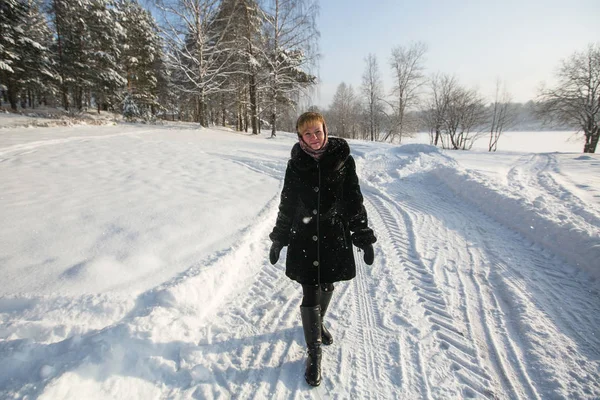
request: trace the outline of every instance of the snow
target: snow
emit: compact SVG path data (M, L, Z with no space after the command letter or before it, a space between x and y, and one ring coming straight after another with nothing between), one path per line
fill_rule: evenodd
M0 398L78 399L137 398L498 398L502 399L599 398L600 390L600 155L581 153L582 141L570 132L511 132L500 138L498 153L485 152L485 138L470 152L445 151L429 145L427 134L408 140L404 146L350 141L372 227L378 236L373 267L365 265L356 251L358 277L352 281L337 284L326 320L335 343L323 349L323 382L319 388L308 387L303 379L305 352L299 312L301 288L284 276L284 263L268 264L269 234L275 221L284 171L296 135L279 131L276 139L239 133L224 128L198 129L194 124L24 127L32 118L0 116L0 182L0 391Z

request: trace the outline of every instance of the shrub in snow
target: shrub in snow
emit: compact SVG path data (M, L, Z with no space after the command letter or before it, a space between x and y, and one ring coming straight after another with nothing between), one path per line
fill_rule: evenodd
M141 116L139 108L130 94L128 94L123 101L123 109L122 113L124 118L128 121L132 121Z

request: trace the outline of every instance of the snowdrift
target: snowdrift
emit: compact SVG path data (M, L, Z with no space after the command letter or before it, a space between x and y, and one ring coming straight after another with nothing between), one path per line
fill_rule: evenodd
M598 235L598 230L578 216L572 215L554 215L545 205L543 199L538 199L533 203L515 193L511 193L506 189L471 171L466 171L456 167L440 166L432 171L440 182L446 185L457 195L500 223L518 232L531 241L546 248L555 254L562 257L567 263L584 270L596 279L600 278L600 239Z

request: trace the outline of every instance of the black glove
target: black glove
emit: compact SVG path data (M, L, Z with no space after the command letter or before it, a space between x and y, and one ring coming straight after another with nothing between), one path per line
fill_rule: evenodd
M282 248L283 247L281 243L274 241L271 246L269 254L270 264L275 265L279 259L280 252Z
M363 248L364 254L364 262L368 265L372 265L374 261L374 250L372 244L369 244Z

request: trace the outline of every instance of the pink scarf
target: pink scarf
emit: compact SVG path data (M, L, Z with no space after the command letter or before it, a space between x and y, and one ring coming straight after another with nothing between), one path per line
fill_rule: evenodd
M328 142L328 136L326 134L325 138L325 141L321 148L317 150L313 150L308 144L307 145L301 137L299 137L299 143L302 150L310 156L316 160L319 160L326 150L326 149Z

